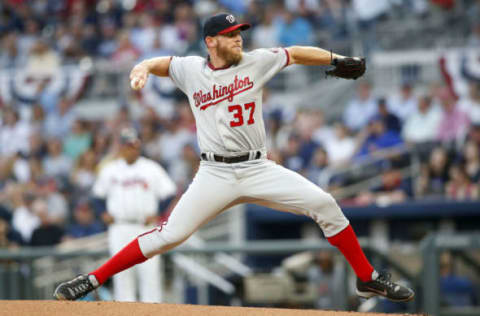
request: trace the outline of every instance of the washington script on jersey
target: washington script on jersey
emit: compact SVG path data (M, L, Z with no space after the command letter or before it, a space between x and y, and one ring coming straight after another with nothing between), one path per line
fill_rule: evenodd
M200 106L200 110L204 110L210 106L215 105L224 100L228 99L228 101L232 102L234 96L252 88L255 83L251 82L248 76L240 80L236 74L233 82L226 86L219 85L213 84L212 91L204 92L201 90L193 94L193 98L195 101L195 106L198 107Z

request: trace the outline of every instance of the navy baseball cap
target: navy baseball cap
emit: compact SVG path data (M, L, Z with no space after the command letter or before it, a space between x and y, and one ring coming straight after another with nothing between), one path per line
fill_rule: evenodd
M135 144L139 139L137 131L133 128L123 128L120 132L120 143L123 144Z
M251 25L247 23L238 23L236 19L232 14L226 13L220 13L210 17L206 20L204 24L203 31L204 38L208 36L215 36L221 34L223 34L239 29L242 31L249 29Z

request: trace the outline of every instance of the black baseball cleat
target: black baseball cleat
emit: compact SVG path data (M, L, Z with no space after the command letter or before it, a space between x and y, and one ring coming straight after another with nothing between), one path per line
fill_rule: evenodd
M75 300L83 297L98 287L99 284L94 275L80 275L70 281L65 282L60 284L55 290L53 296L58 300Z
M365 298L370 298L374 296L382 296L392 301L397 302L405 302L409 301L413 299L415 294L413 290L399 284L395 283L391 281L391 274L387 272L379 272L381 273L374 272L374 278L370 281L364 282L357 278L357 287L356 292L358 296Z

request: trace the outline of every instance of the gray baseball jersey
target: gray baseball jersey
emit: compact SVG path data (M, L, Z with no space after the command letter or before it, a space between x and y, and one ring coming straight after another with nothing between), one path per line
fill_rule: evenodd
M266 135L262 114L262 88L270 79L288 64L289 58L287 50L280 48L273 49L259 49L243 54L242 61L237 65L223 69L214 69L205 58L196 56L180 57L172 57L169 69L169 75L178 87L188 96L189 102L196 120L198 142L202 152L211 152L223 155L243 153L253 150L265 150Z

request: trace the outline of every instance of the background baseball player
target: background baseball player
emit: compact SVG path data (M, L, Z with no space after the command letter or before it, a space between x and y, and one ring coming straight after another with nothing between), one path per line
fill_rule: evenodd
M295 46L275 49L259 49L246 53L242 52L243 43L240 31L248 29L250 25L237 23L232 14L218 14L208 19L204 26L204 38L208 51L208 57L162 57L146 60L134 67L131 73L131 84L134 89L141 89L145 84L149 74L168 76L187 96L196 121L198 141L201 151L202 163L193 181L174 209L165 226L155 229L136 238L98 269L87 275L83 275L59 285L54 294L57 299L72 300L82 296L104 283L111 276L179 245L205 223L223 211L239 203L254 203L281 210L309 216L319 225L329 242L342 252L357 275L357 294L363 297L381 295L395 301L409 301L415 296L412 290L392 282L386 273L377 273L368 261L359 245L355 233L332 196L298 174L266 159L265 130L262 115L262 88L278 72L291 64L314 65L336 65L331 75L355 79L365 72L365 61L359 58L350 58L331 53L320 48Z
M100 198L106 199L106 211L102 215L103 220L109 225L108 230L109 250L113 254L119 251L132 239L143 232L154 227L158 219L158 213L159 201L166 200L171 196L175 194L176 186L162 167L154 161L140 156L141 146L140 141L135 130L131 128L124 128L120 134L120 158L111 162L102 169L93 188L94 195ZM160 261L158 256L146 262L138 265L133 268L117 274L113 277L114 297L116 301L136 301L137 286L138 284L139 300L145 302L161 302L161 288Z

